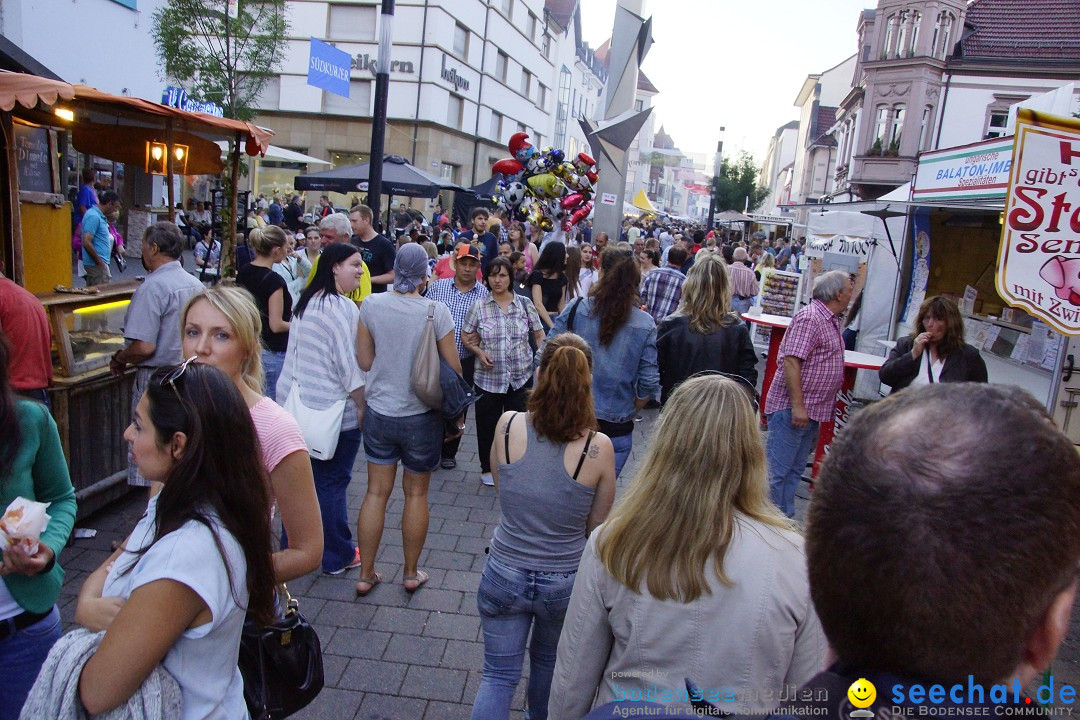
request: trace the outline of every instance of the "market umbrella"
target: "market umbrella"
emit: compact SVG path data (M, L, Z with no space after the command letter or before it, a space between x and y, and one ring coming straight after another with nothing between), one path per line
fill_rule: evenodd
M435 198L441 190L463 191L463 187L442 178L430 174L410 164L402 156L390 155L384 158L383 167L382 192L386 195L427 198ZM294 187L298 190L332 191L346 194L358 191L367 191L370 163L363 163L295 177Z
M486 181L469 188L464 192L457 193L454 200L452 216L455 220L460 219L468 220L469 215L473 208L481 206L490 210L494 207L492 201L495 194L495 188L497 184L503 177L502 173L497 173Z
M732 222L754 222L754 219L735 210L729 210L715 214L715 222L729 223Z

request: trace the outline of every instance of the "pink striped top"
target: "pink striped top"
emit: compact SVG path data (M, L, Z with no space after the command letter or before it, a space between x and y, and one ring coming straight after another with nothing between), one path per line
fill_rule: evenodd
M302 433L295 420L290 414L268 397L264 397L250 409L258 440L263 461L268 473L272 472L283 459L294 452L301 451L308 452Z

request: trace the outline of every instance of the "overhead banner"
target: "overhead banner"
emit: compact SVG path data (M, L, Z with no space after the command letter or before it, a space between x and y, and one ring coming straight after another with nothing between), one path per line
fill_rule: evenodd
M1013 137L1006 137L920 154L912 195L913 200L950 200L1001 199L1006 192L1013 160Z
M347 98L349 97L352 58L348 53L313 37L310 40L310 47L307 84Z
M998 294L1011 306L1022 308L1065 335L1080 335L1080 121L1019 109L1014 154L1005 208L996 278Z

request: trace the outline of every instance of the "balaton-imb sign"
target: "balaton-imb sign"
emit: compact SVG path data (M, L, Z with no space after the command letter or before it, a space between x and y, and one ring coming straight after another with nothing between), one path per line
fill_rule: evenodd
M1080 121L1037 113L1027 109L1018 109L1013 163L1005 209L996 280L999 295L1010 305L1023 308L1063 334L1080 336Z

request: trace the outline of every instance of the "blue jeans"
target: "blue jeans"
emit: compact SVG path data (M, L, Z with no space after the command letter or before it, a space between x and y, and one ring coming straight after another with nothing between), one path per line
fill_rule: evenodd
M276 390L278 379L283 367L285 356L285 352L279 352L263 349L261 352L261 359L265 375L263 390L263 394L276 401Z
M52 647L61 636L61 622L58 608L54 606L48 616L40 621L15 633L0 641L0 663L5 667L4 678L0 686L0 720L17 720L24 703L43 663Z
M615 436L610 438L615 454L615 462L616 478L618 478L631 452L633 443L633 439L632 433L622 436Z
M405 470L418 474L430 473L438 467L441 455L444 425L441 415L433 410L412 416L395 416L383 415L368 406L364 418L364 447L367 461L379 465L394 465L400 461Z
M361 429L353 429L341 432L334 457L326 461L311 459L312 470L322 519L324 538L324 548L322 560L322 570L327 573L337 571L353 561L356 549L352 536L347 511L346 491L351 480L352 469L361 443Z
M789 517L793 517L795 513L794 503L796 490L805 468L807 457L814 449L818 438L819 425L818 421L810 420L804 428L795 428L791 423L791 407L776 411L768 416L768 433L766 441L766 458L768 468L771 500Z
M513 569L489 557L482 576L477 594L477 602L484 638L485 652L482 679L474 702L472 720L505 720L509 715L511 701L521 676L527 640L532 629L532 640L529 647L531 669L527 697L526 719L543 720L547 718L548 700L556 658L557 645L577 573L550 573Z

